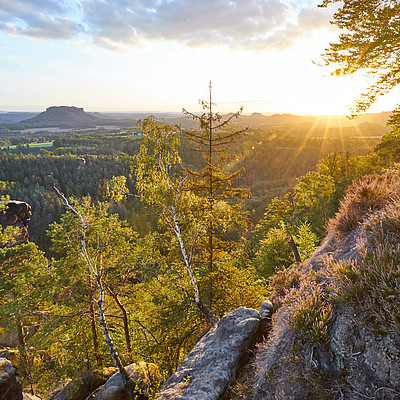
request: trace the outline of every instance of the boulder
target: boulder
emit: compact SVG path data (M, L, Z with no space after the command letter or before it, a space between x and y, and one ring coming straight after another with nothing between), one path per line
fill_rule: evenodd
M236 373L239 367L248 354L248 349L254 345L260 334L261 317L258 311L241 307L225 315L214 328L207 333L196 345L175 372L162 386L157 400L172 400L176 399L199 400L215 400L220 398L236 377Z
M13 240L5 244L5 246L10 247L17 245L23 244L28 242L29 236L28 230L28 226L31 216L31 207L28 203L20 201L16 201L12 200L12 201L7 202L7 206L4 212L0 212L0 224L3 229L9 226L16 228L18 228L18 232L14 236Z
M87 398L93 391L103 384L116 372L116 368L104 368L87 372L78 379L70 381L60 392L53 397L53 400L83 400Z
M12 348L7 348L9 347L5 348L0 348L0 358L4 358L8 359L16 370L18 373L21 368L21 367L23 363L23 359L18 349Z
M4 358L0 358L0 400L22 400L22 388L21 384L17 378L15 374L15 370L12 366L11 362Z
M155 364L143 362L139 364L131 364L125 367L132 384L136 399L147 399L152 389L159 384L159 373ZM96 400L129 400L129 396L125 389L122 378L119 372L118 372L109 379L99 391L95 397Z
M273 310L273 306L271 302L269 300L265 300L262 304L259 311L260 317L263 319L267 319L271 318Z

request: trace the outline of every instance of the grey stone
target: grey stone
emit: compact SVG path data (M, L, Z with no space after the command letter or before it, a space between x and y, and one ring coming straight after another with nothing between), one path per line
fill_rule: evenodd
M0 358L0 400L22 400L22 388L21 384L17 378L15 374L15 370L12 366L11 362L4 358Z
M270 318L272 315L273 306L271 302L269 300L265 300L262 304L260 308L259 313L262 319Z
M155 364L143 362L139 364L131 364L125 367L126 370L134 386L133 391L137 398L147 398L140 395L147 392L147 389L155 383L155 380L159 379L159 373ZM99 391L95 397L96 400L129 400L129 396L125 389L123 380L121 374L118 372L111 377L103 386Z
M337 316L331 330L331 338L330 345L334 358L337 371L346 371L347 381L353 388L362 388L361 392L367 396L375 396L375 391L380 388L390 388L386 395L388 399L394 393L400 397L400 334L396 332L379 335L354 318L348 309Z
M235 378L237 370L244 358L249 347L253 346L259 334L261 315L255 310L241 307L224 316L215 327L206 334L196 345L171 377L162 386L157 400L165 399L172 400L178 399L203 400L215 400L220 398Z
M96 369L96 370L87 372L80 377L79 379L73 380L66 385L59 393L54 396L53 400L80 400L85 399L96 389L103 384L116 372L116 368L104 368L102 369Z

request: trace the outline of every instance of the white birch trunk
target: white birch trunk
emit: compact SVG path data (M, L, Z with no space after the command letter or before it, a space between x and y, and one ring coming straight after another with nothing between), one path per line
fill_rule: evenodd
M118 369L130 399L133 400L133 395L129 383L129 377L126 370L122 364L118 354L114 346L108 330L103 307L104 296L104 292L101 280L102 278L102 260L100 256L100 269L98 269L96 263L92 262L87 251L85 241L85 226L83 216L73 207L71 205L64 195L54 185L54 188L59 195L63 200L65 205L80 218L82 231L81 238L81 254L85 261L91 274L96 282L99 292L99 301L94 300L98 307L101 324L103 330L104 338L114 362Z

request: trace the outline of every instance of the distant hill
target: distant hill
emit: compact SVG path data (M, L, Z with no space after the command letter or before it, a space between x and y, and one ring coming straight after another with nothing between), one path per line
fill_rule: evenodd
M39 113L0 113L0 128L7 129L12 131L27 130L36 130L51 128L57 128L61 130L90 129L95 128L106 127L131 127L136 125L137 119L128 118L124 115L114 119L105 114L85 112L83 108L72 106L52 106L47 108L44 112ZM24 115L24 118L18 118Z
M9 124L13 122L9 119L3 118L0 116L0 124Z
M4 123L8 124L17 123L23 120L30 118L32 118L38 114L38 112L9 112L4 111L0 112L0 123Z
M89 124L90 125L103 124L105 121L91 114L85 112L84 109L72 106L53 106L47 108L45 111L32 118L27 119L19 122L26 126L35 127L42 126L44 127L57 126Z
M381 136L387 129L386 124L391 112L383 112L377 113L363 114L358 118L350 120L344 115L306 115L280 114L266 115L259 113L254 113L250 115L240 115L238 119L232 119L232 125L237 125L241 127L247 127L251 129L268 129L271 127L278 127L294 129L298 128L303 130L308 129L313 131L324 131L327 129L344 129L353 128L360 129L361 126L363 131L367 129L374 132L378 130ZM198 127L198 123L177 113L176 115L165 117L166 122L173 124L177 124L189 129ZM228 119L232 114L225 114L222 119ZM156 117L160 116L156 114Z
M7 129L12 131L29 129L58 128L62 130L81 129L86 129L117 126L123 128L135 126L137 121L153 114L156 118L160 118L171 124L176 124L188 129L198 129L198 121L188 118L177 112L85 112L83 108L72 106L50 106L43 113L13 112L0 112L0 128ZM387 112L365 114L354 120L349 120L343 115L304 115L282 114L268 114L254 113L250 115L240 115L238 119L233 119L231 124L243 128L247 127L252 130L280 131L290 135L294 135L307 133L313 137L320 137L332 134L335 129L340 136L343 132L354 136L354 128L359 136L381 136L388 130L386 123L391 113ZM232 114L225 114L222 119L228 119Z

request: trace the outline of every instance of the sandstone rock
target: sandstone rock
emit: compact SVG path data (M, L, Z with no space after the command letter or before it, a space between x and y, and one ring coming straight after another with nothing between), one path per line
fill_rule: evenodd
M255 310L242 307L224 316L215 327L204 336L196 345L171 377L165 383L161 388L158 400L166 399L171 400L179 399L196 400L215 400L220 398L235 378L237 370L249 347L253 346L259 334L260 322L260 314Z
M159 373L155 364L141 362L140 364L131 364L125 367L128 374L134 385L135 394L137 399L147 399L148 389L159 381ZM109 379L99 391L95 398L97 400L129 400L129 395L125 390L122 378L119 372L118 372Z
M338 372L342 371L346 371L346 380L350 386L360 391L365 396L370 396L375 398L375 392L379 389L384 392L385 399L396 399L400 398L400 334L397 332L382 334L378 334L359 322L347 309L342 311L337 317L334 322L331 331L331 339L330 344L331 350L334 356L335 366Z
M28 228L28 224L30 220L31 214L31 209L30 205L24 202L18 201L8 201L6 210L4 212L0 212L0 225L4 228L8 226L12 226L18 228L18 233L14 235L14 239L10 242L5 245L9 247L25 243L27 243L29 238Z
M270 318L272 315L273 306L271 302L269 300L265 300L262 304L259 311L260 317L263 319Z
M11 362L4 358L0 358L0 400L22 400L22 389L21 384L17 378L15 374L15 370L12 366Z
M72 381L67 384L58 394L53 397L53 400L83 400L87 398L94 390L104 383L116 372L116 368L104 368L102 369L97 369L83 374L81 378Z

